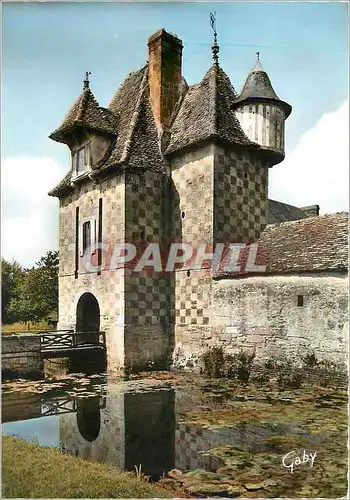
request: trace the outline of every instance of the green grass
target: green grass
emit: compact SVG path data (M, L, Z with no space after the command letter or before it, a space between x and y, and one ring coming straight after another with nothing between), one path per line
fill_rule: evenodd
M58 450L41 446L10 436L3 436L2 441L2 498L129 498L161 498L172 497L169 493L137 477L132 473L120 472L115 467L102 463L86 461L77 457L62 453Z

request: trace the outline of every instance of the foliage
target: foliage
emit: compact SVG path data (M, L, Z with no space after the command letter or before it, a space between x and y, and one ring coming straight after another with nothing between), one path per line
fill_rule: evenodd
M241 350L240 352L234 355L232 360L233 364L233 373L240 381L245 382L249 380L252 368L252 365L255 358L255 352L250 354Z
M15 261L10 262L2 259L1 267L2 285L1 284L2 292L2 301L1 305L2 315L2 323L12 323L17 320L15 316L9 309L10 303L18 298L19 290L19 284L23 277L24 271L19 263Z
M224 363L225 359L224 352L222 347L214 346L204 353L202 358L204 365L204 372L208 377L219 378L224 376Z
M12 323L17 321L26 322L30 321L34 322L48 319L52 313L57 314L58 306L58 252L54 251L49 251L30 269L22 269L17 263L13 263L12 278L7 279L8 287L10 291L6 296L7 302L3 308L3 322L8 323ZM12 274L8 272L10 263L6 263L3 267L7 276Z
M2 497L7 498L135 498L170 497L171 495L163 490L146 482L138 480L133 473L121 472L111 465L95 462L86 461L80 458L61 453L59 450L40 446L11 436L3 436L2 441L3 448L2 469Z
M250 354L241 350L239 353L232 355L225 353L221 346L214 346L203 354L204 372L208 377L217 378L236 378L243 382L248 382L250 375L253 361L255 357L255 353Z
M317 366L318 362L318 361L314 353L308 353L303 359L304 366L309 367L313 367Z

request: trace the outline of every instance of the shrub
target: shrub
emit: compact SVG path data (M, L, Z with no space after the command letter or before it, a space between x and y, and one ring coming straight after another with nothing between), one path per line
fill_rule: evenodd
M240 381L245 382L249 380L251 373L252 369L252 365L255 358L255 352L250 354L245 352L241 350L239 353L233 356L234 374Z
M204 366L204 372L207 376L215 378L236 378L243 382L248 382L251 373L253 361L255 357L255 353L250 354L243 351L233 355L225 354L223 348L218 346L214 346L203 354L202 358Z
M215 378L219 378L224 376L224 367L225 357L224 352L222 347L214 346L204 353L202 358L204 365L204 372L207 376Z
M303 363L305 367L315 367L318 363L318 361L314 353L310 353L312 354L307 354L303 359Z

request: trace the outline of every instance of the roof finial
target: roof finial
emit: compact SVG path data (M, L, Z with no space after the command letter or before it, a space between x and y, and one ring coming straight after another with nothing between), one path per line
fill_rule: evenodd
M89 75L91 75L91 72L86 72L85 75L85 80L83 81L84 87L83 86L84 90L86 89L89 89Z
M263 67L260 61L260 51L256 52L256 61L254 66L252 70L250 71L255 72L260 71L264 71Z
M210 13L210 24L212 29L214 33L214 43L212 47L213 57L214 63L218 68L219 64L219 60L218 56L219 50L219 46L217 42L216 20L216 13L214 10L214 13Z

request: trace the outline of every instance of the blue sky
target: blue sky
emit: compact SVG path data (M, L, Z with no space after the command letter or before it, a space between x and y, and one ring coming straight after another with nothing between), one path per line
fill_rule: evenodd
M210 66L212 35L209 23L209 11L216 11L221 64L236 90L240 91L248 72L255 63L255 51L260 50L262 64L269 74L277 94L293 106L293 111L287 123L286 134L287 155L295 150L304 134L317 125L324 115L336 112L346 100L348 95L347 4L334 2L283 2L179 3L7 3L3 4L3 74L2 78L3 120L2 153L3 160L23 157L30 158L47 158L59 165L57 177L63 176L69 165L69 156L67 148L48 139L48 134L56 128L71 105L80 94L85 71L91 71L91 87L100 104L106 107L129 71L137 69L147 61L147 38L161 27L180 36L184 43L183 60L183 74L189 84L198 83ZM12 196L10 186L3 207L3 216L11 215L13 208L9 200ZM298 201L306 205L318 202L316 193L309 202ZM50 246L55 245L54 232L50 230ZM33 168L32 177L45 175ZM287 202L293 202L293 193L288 197ZM6 257L10 257L11 250L6 249Z

